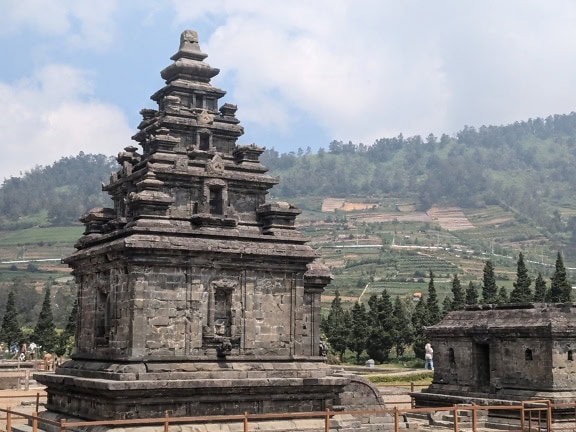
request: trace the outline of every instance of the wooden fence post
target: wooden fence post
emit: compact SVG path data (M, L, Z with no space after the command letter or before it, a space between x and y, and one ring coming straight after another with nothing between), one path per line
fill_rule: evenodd
M394 428L395 432L399 432L399 416L398 405L394 406Z
M168 432L169 426L169 416L168 411L165 411L164 418L164 432Z
M37 432L38 428L38 414L37 412L33 412L32 417L32 430L33 432Z
M12 415L11 407L8 407L7 410L7 414L6 421L7 419L6 426L6 432L11 432L11 413Z
M523 401L521 406L520 413L520 420L521 430L524 431L525 429L525 406ZM531 416L530 419L531 421Z
M458 405L454 404L453 409L454 407L453 416L454 432L458 432L459 431L458 416Z
M35 406L36 408L35 407L36 412L39 412L39 401L40 395L38 391L36 394L36 401Z
M243 430L244 432L248 432L248 412L245 411L244 413L243 424Z
M477 407L473 402L472 407L472 431L475 432L476 432L477 428Z
M25 390L27 391L29 390L30 378L30 373L29 369L26 369L25 374Z
M552 405L549 399L547 402L547 432L551 432L552 430Z
M60 432L65 432L66 430L66 420L64 419L60 419Z
M329 432L330 426L330 409L328 408L326 408L325 413L325 432Z

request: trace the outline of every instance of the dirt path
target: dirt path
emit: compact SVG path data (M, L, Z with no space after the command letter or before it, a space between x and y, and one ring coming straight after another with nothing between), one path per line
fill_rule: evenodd
M38 397L39 407L39 411L45 410L42 404L46 402L46 394L43 386L31 386L29 390L18 390L14 389L4 390L0 390L0 408L6 409L9 408L13 411L31 416L36 410L37 397ZM12 424L23 424L28 423L26 419L21 417L17 418L13 417ZM0 418L5 419L0 421L0 429L4 430L6 413L1 413Z

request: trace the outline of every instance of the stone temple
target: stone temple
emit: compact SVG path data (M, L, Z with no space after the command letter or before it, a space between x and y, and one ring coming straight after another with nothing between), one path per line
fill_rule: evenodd
M536 304L481 305L461 311L451 312L438 324L427 329L427 335L434 348L434 374L433 383L421 393L413 393L417 406L449 406L456 403L474 403L483 405L506 404L523 401L548 399L553 403L576 403L576 304Z
M168 411L171 416L279 412L297 412L329 409L382 406L377 390L357 377L332 371L320 354L320 295L332 278L294 225L299 210L284 202L266 202L267 191L279 182L258 160L264 149L253 144L241 146L235 142L244 132L235 115L237 106L217 103L226 93L209 82L220 70L207 65L195 31L184 31L172 63L160 73L167 84L152 96L159 109L143 109L139 130L133 137L140 147L128 146L117 156L120 168L103 188L112 197L114 208L93 209L81 218L86 230L76 245L76 252L64 260L72 269L79 288L76 344L72 359L56 369L55 374L37 374L36 379L47 387L49 414L87 419L115 419L157 417Z

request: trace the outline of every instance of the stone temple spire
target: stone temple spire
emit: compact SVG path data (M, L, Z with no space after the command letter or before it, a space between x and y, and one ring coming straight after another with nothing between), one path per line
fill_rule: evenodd
M143 118L133 139L142 147L128 146L117 157L120 168L103 188L112 197L113 208L93 209L81 219L86 228L72 255L64 260L72 269L78 285L79 320L72 360L59 367L55 373L35 377L47 387L49 412L68 414L87 419L152 417L170 411L172 416L319 410L341 405L351 379L333 373L320 354L320 295L331 278L327 269L316 262L317 255L294 224L300 210L285 202L266 202L266 194L278 181L259 160L263 147L235 144L244 131L235 115L236 106L227 103L218 108L218 100L226 93L209 83L219 71L206 63L195 32L184 31L172 64L161 72L166 84L152 96L159 108L141 110Z
M179 51L170 58L175 62L166 68L161 72L161 76L168 82L178 78L190 77L194 80L202 82L207 82L219 73L219 69L210 67L209 65L203 62L207 55L201 51L198 41L198 36L196 32L191 30L186 30L181 34Z

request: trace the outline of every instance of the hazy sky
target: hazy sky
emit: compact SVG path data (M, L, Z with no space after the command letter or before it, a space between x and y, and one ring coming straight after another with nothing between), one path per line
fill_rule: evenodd
M465 125L502 124L576 110L576 1L540 1L520 0L418 0L289 0L0 0L0 47L3 65L0 69L0 143L0 179L21 174L37 165L49 165L61 157L83 152L113 155L129 144L139 122L141 107L156 108L149 97L164 84L158 72L170 63L169 57L177 51L180 33L188 28L198 31L202 50L208 54L207 62L222 71L211 83L229 92L221 101L239 105L237 114L246 131L239 144L253 143L285 152L299 149L327 147L332 139L369 144L382 137L455 133Z

